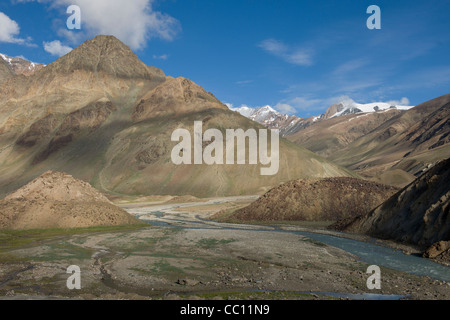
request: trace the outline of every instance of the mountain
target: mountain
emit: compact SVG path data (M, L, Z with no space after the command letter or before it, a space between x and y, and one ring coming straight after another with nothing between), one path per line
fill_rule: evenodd
M7 63L2 59L0 59L0 83L14 76L14 74Z
M346 101L330 106L322 116L321 119L327 119L331 118L345 115L349 114L366 113L370 113L393 109L398 110L409 110L415 106L408 106L392 104L384 102L376 102L364 104L357 103L352 101Z
M75 179L71 176L60 172L54 172L48 171L0 201L0 229L24 229L71 228L97 226L140 224L138 220L124 210L114 205L102 194L93 188L86 182Z
M281 114L270 106L265 106L257 108L252 108L245 106L237 108L230 107L231 110L238 112L248 118L261 124L270 129L279 129L282 136L290 136L300 131L309 127L313 124L321 123L321 121L336 117L359 114L366 116L373 113L378 113L382 111L403 110L408 110L412 108L412 106L395 105L383 102L377 102L365 104L361 104L351 101L343 101L343 102L330 106L325 113L307 118L301 118L294 115Z
M64 56L27 77L17 76L4 81L0 87L0 194L6 194L20 187L48 170L62 171L88 182L99 190L113 194L141 195L158 194L205 196L249 194L259 193L281 182L301 177L355 176L352 172L320 157L311 152L284 139L280 139L280 157L278 174L269 176L262 176L259 169L265 165L243 165L172 164L171 151L179 143L171 140L171 134L177 129L186 129L193 136L194 121L201 121L203 129L216 128L224 134L226 129L263 129L264 127L230 110L210 93L189 79L166 76L162 70L145 65L129 48L113 36L98 36L87 41Z
M450 157L450 146L449 142L450 128L450 93L420 104L413 108L402 112L381 123L379 126L331 154L328 158L367 177L373 177L382 180L389 176L389 172L400 174L405 174L416 177L437 162ZM403 186L412 181L411 177Z
M329 117L326 115L319 120L309 125L294 132L289 132L286 136L287 139L312 151L322 156L327 157L347 146L359 138L369 133L393 117L399 115L402 111L394 109L389 109L385 111L359 114L360 113L351 113L334 117Z
M41 69L46 66L43 64L31 62L25 59L18 57L11 57L4 54L0 53L0 60L2 60L7 63L7 64L15 75L23 75L28 76Z
M341 227L344 231L368 234L375 237L406 243L418 245L424 249L436 242L450 240L450 167L450 158L438 163L407 186L370 212L353 219L348 223L343 223Z
M215 218L233 221L293 221L333 221L345 218L358 216L364 212L368 212L397 192L397 188L355 178L340 177L336 178L314 179L299 179L287 182L271 189L248 206L237 210L230 214L219 214Z
M304 120L294 115L290 115L282 114L274 109L268 105L262 107L256 108L251 108L246 106L242 106L238 108L230 108L230 110L235 111L248 118L261 124L269 129L280 129L280 136L285 136L288 130L293 127L298 123Z

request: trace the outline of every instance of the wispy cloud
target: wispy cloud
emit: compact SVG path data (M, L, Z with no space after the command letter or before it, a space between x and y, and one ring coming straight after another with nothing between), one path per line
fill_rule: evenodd
M333 72L333 74L337 76L341 75L345 75L353 72L358 71L365 66L369 65L369 60L366 58L356 58L358 59L351 60L341 64L338 66L336 68Z
M62 44L59 40L53 40L55 41L47 42L43 42L44 50L49 53L51 54L59 57L64 55L70 52L73 48L63 45Z
M286 45L282 42L278 40L274 39L267 39L262 41L258 46L274 56L278 57L291 64L302 66L309 66L313 64L312 57L311 53L307 50L303 49L293 49Z
M244 85L249 84L253 82L253 80L244 80L240 81L236 81L235 83L238 85Z
M31 38L24 39L18 37L20 33L20 28L17 22L13 20L8 16L2 12L0 12L0 42L20 44L22 45L35 46L31 42Z
M164 54L160 55L155 55L151 56L154 58L152 59L161 60L166 60L168 59L168 55L167 54Z

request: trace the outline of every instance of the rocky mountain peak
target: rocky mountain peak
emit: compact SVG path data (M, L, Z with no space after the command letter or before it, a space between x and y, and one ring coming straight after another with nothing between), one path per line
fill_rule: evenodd
M151 79L155 77L165 77L164 72L157 68L145 65L129 47L113 36L99 35L92 39L86 41L78 47L49 65L49 69L60 72L67 73L71 73L77 70L82 70L97 73L105 73L120 78L130 79L134 78Z

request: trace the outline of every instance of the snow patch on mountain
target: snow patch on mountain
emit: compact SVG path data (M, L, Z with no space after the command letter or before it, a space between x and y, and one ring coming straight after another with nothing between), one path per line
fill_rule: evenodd
M23 57L22 56L16 57L11 57L6 55L2 53L0 53L0 58L4 60L9 66L10 70L11 70L16 74L20 74L28 76L42 68L46 66L46 65L29 61Z
M392 109L404 110L408 110L414 107L414 106L401 105L387 102L376 102L364 104L357 103L353 101L345 101L340 103L340 107L337 112L330 117L331 118L340 116L348 114L363 113L368 113L382 111Z

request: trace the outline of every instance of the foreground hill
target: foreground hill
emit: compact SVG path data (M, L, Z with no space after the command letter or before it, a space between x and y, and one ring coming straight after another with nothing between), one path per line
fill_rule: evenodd
M229 216L219 215L215 218L222 219L244 221L279 221L283 220L310 221L333 221L344 218L357 216L364 212L368 212L395 193L397 188L355 178L328 178L324 179L298 179L280 185L270 190L248 206L237 210Z
M181 128L189 130L192 138L194 121L202 121L203 129L215 128L224 133L226 129L260 129L262 126L230 110L211 94L190 80L182 77L174 78L167 76L158 68L146 66L129 48L113 36L97 36L76 48L69 53L27 77L17 76L4 81L0 86L0 195L10 193L48 170L63 171L90 183L97 189L114 194L139 195L160 194L206 196L251 194L264 192L267 187L301 177L355 176L352 172L284 139L280 139L280 157L278 174L270 176L260 176L261 165L216 165L174 165L171 160L171 151L178 143L170 140L173 130Z
M413 182L372 211L362 215L346 223L342 223L340 229L349 232L363 233L380 238L427 247L438 241L446 241L450 240L450 159L440 162L423 174Z
M114 205L103 195L85 182L75 179L71 176L60 172L47 172L42 175L0 201L0 229L32 229L55 228L71 228L97 226L105 226L139 224L138 220L124 210Z

